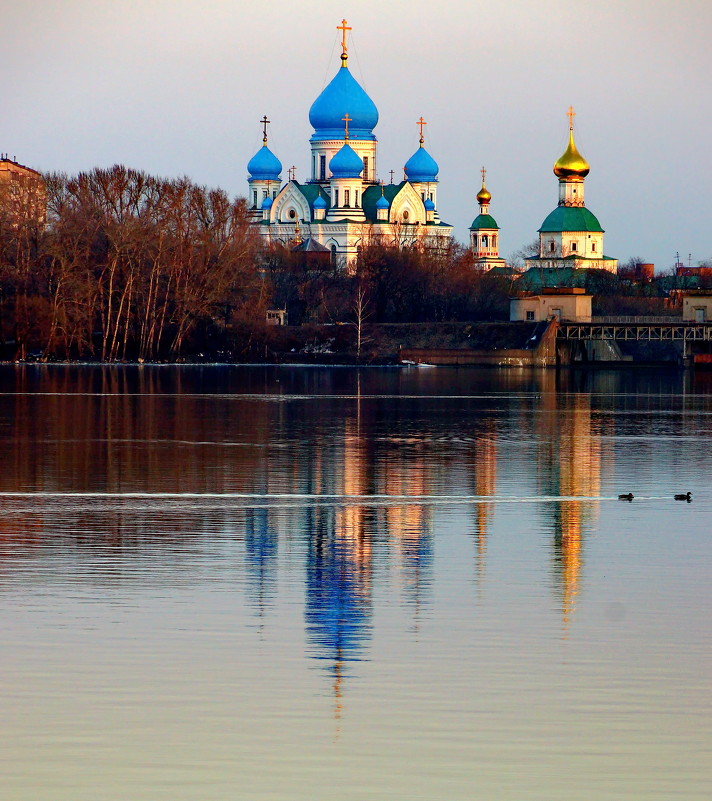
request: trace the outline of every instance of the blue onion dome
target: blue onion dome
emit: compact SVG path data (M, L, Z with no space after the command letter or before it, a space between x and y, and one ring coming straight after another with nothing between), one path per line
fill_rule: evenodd
M347 142L342 147L332 158L329 163L329 168L334 178L358 178L365 167L362 160L356 153Z
M264 210L268 210L272 207L273 202L272 198L268 195L268 196L264 198L260 207Z
M434 211L435 209L435 205L431 199L427 197L424 203L424 207L426 211Z
M251 180L280 180L280 175L282 168L282 164L265 143L248 163L247 167Z
M375 206L377 210L382 209L389 209L389 203L387 199L382 195L377 201Z
M313 209L326 209L327 205L326 201L322 195L318 195L313 204Z
M312 140L342 139L344 131L343 119L348 112L350 118L349 135L351 139L376 139L371 130L378 124L379 115L375 104L351 74L347 66L343 64L333 79L325 88L311 106L309 113L309 120L314 129Z
M437 162L430 155L425 148L421 145L406 163L404 168L408 181L415 183L437 182L437 176L439 169Z

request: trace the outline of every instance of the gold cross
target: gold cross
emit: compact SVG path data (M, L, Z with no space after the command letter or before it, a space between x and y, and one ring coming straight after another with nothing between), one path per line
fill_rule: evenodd
M265 114L260 122L262 123L263 127L263 143L266 144L267 142L267 125L271 122L267 118Z
M342 30L342 58L345 58L347 55L347 31L351 31L353 29L347 25L347 21L343 18L341 26L337 26L337 30Z
M567 115L569 118L570 126L570 130L573 130L573 122L575 114L573 107L574 106L570 106L569 111L568 109Z
M420 118L416 123L420 128L420 144L424 144L423 130L423 126L427 124L424 120L424 119L421 114Z
M483 166L481 170L482 180L483 187L485 185L485 181L486 171L485 167Z
M348 125L349 121L354 121L349 117L348 113L348 111L342 119L345 123L345 140L348 140L349 136L348 129Z

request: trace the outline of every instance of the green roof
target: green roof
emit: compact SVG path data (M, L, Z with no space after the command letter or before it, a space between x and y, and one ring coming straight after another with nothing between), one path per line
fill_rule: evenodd
M601 225L595 216L585 207L579 207L559 206L547 216L539 230L540 233L579 232L603 232Z
M479 214L474 220L469 230L488 229L500 229L493 217L488 214Z
M377 215L376 204L381 195L381 185L372 185L363 191L361 200L364 213L367 220L373 222L377 222ZM401 181L401 183L384 185L383 190L383 194L391 206L393 200L406 183Z
M296 181L293 182L303 195L309 204L312 211L314 202L319 195L323 197L327 204L327 211L330 205L330 196L323 190L319 184L315 183L300 184Z
M584 287L595 291L596 282L605 282L613 280L615 276L608 271L588 268L575 269L571 267L555 268L548 268L532 267L524 272L518 280L517 286L518 290L537 290L548 287Z

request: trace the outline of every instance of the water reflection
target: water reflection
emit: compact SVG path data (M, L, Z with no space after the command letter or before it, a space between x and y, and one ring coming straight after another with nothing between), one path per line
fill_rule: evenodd
M278 550L278 535L273 512L267 508L258 508L245 510L245 531L244 536L245 556L248 579L248 593L260 618L264 617L266 607L270 606L276 591L276 565Z
M694 392L709 389L709 380L675 375L558 374L551 372L280 370L272 368L236 369L0 368L0 440L6 468L0 475L0 491L20 494L15 498L0 498L0 571L13 578L13 561L45 560L67 581L66 555L86 558L71 580L141 584L152 565L161 563L151 580L177 584L192 570L214 571L210 556L221 556L236 543L243 563L247 604L262 622L279 613L279 558L285 559L285 572L303 587L307 656L326 664L339 711L346 678L369 653L374 624L374 587L387 586L389 598L405 609L416 633L431 610L436 573L436 511L443 495L472 496L485 500L464 506L456 520L474 533L475 572L480 594L484 593L489 541L497 526L501 497L547 496L558 500L525 507L532 533L546 531L557 606L565 635L570 629L585 577L586 537L598 526L602 492L610 495L617 464L614 437L636 436L654 460L659 440L639 437L649 414L666 415L669 436L683 436L693 415L700 435L711 434L709 397ZM114 492L195 493L187 500L130 502L26 499L23 492ZM205 493L226 493L226 498L206 506ZM695 453L700 474L708 467L704 453ZM255 497L230 500L231 492ZM218 547L218 533L231 537Z
M541 494L562 496L562 500L548 507L548 516L553 533L553 563L559 589L564 635L568 630L579 592L583 565L583 539L586 531L590 531L596 523L599 511L599 502L590 499L600 495L602 462L601 419L594 425L591 398L588 394L549 393L542 401L539 468ZM573 500L577 495L587 500Z

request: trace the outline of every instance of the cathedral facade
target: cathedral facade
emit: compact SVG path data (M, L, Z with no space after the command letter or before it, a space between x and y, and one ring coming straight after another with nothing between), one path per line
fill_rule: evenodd
M353 263L361 247L374 241L386 244L410 244L421 242L429 246L447 245L451 240L452 227L440 219L437 209L438 165L424 147L423 127L426 123L421 116L419 147L405 164L403 182L384 184L378 177L378 140L373 132L379 118L376 106L348 69L347 33L350 29L344 20L339 28L342 32L341 68L310 107L309 120L314 130L310 140L310 180L301 184L292 176L283 184L281 162L268 147L267 118L263 118L263 145L248 163L248 203L254 223L261 236L268 242L297 243L307 238L347 264Z

